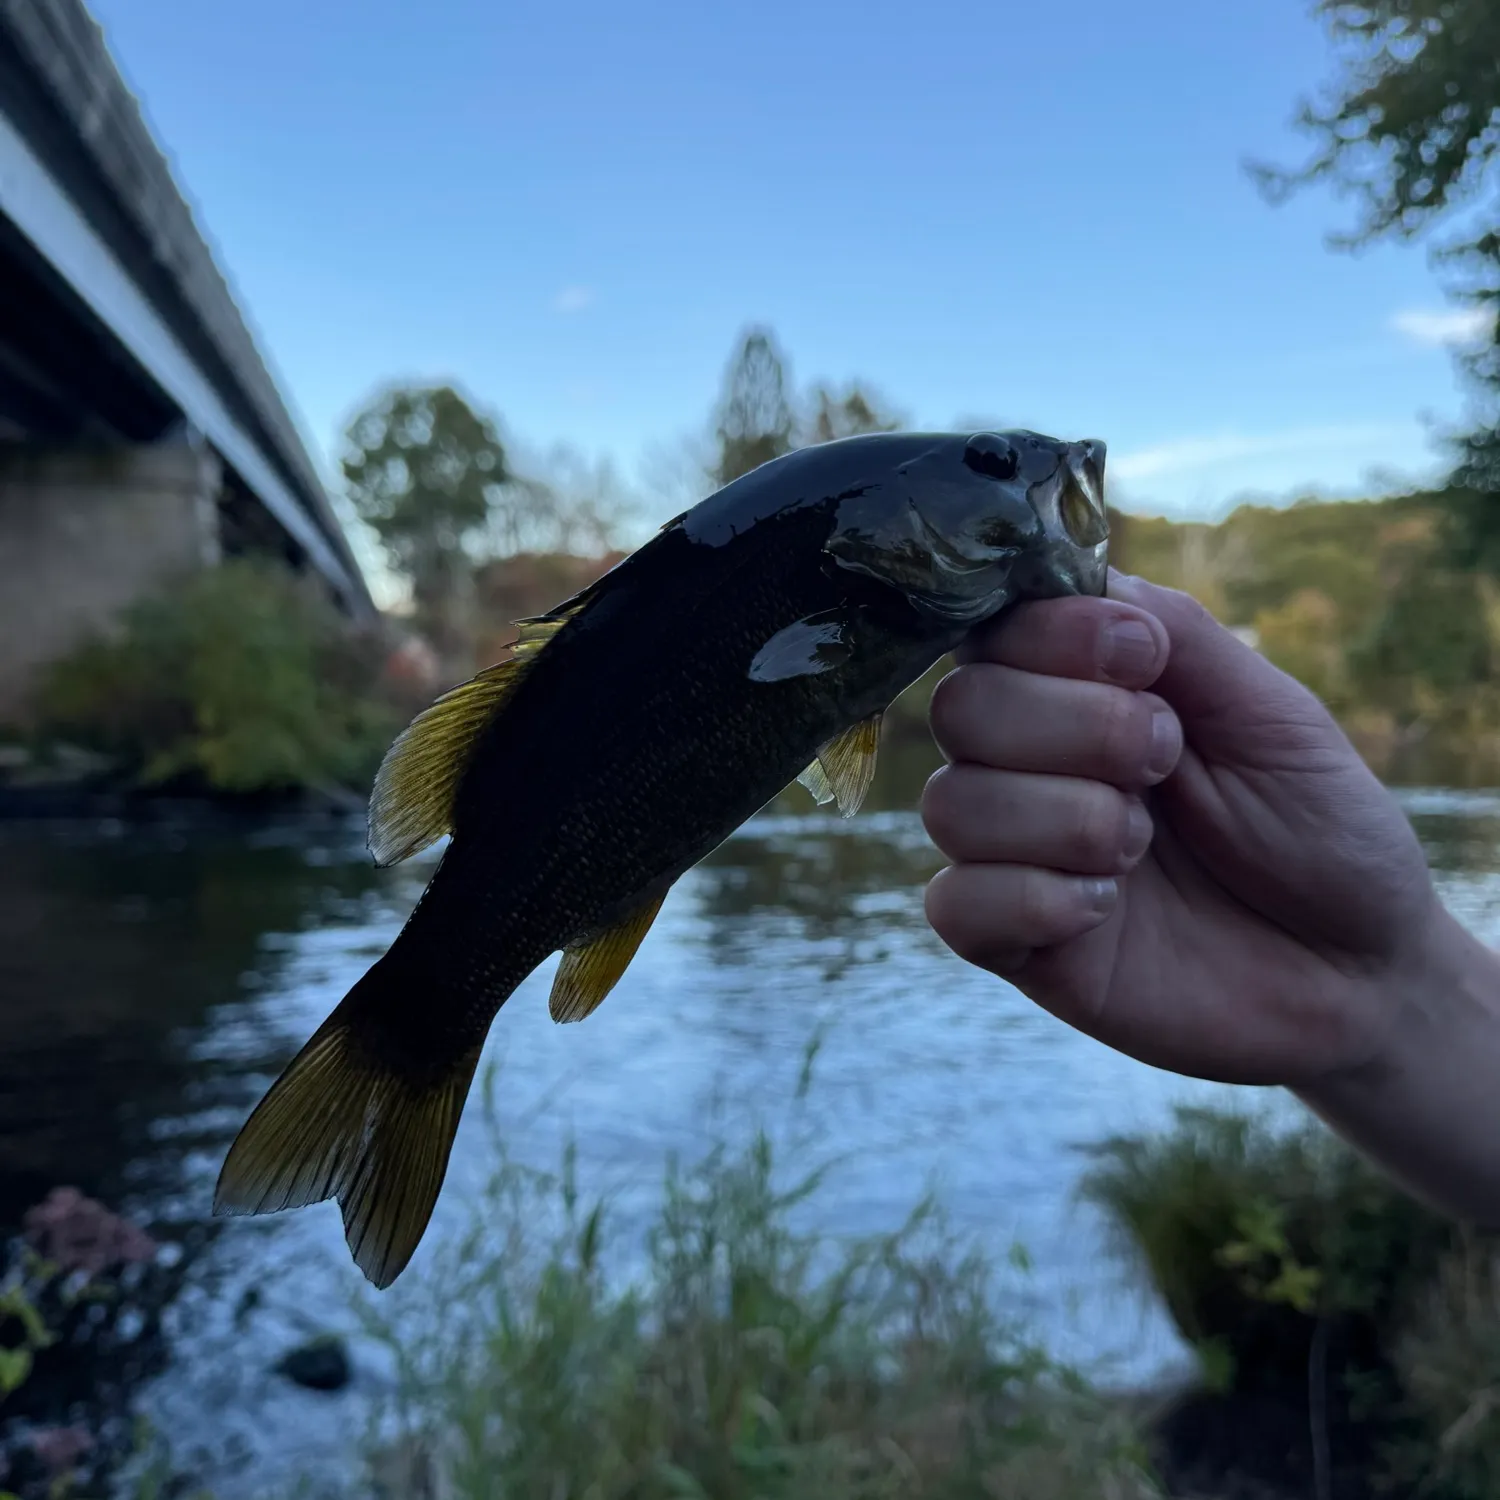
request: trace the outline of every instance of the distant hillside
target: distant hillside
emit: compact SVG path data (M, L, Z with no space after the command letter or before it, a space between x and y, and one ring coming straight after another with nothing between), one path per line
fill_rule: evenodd
M1500 772L1500 597L1491 578L1450 562L1441 543L1448 508L1474 498L1438 491L1359 501L1304 500L1286 507L1244 505L1214 525L1129 515L1112 516L1111 560L1121 569L1193 594L1227 624L1248 630L1267 656L1322 696L1373 763L1384 771L1417 750L1462 765L1443 774L1468 780Z

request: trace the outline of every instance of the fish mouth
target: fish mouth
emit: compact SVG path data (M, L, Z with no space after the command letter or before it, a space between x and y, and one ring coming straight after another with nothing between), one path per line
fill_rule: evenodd
M1105 444L1099 440L1087 440L1070 447L1063 475L1063 490L1059 497L1059 518L1070 541L1082 549L1092 550L1108 538L1108 526L1104 494Z

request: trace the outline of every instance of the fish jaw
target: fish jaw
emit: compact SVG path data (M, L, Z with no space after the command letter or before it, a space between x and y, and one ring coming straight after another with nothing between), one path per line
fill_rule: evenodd
M1069 443L1054 475L1033 487L1029 498L1042 524L1042 539L1016 571L1017 597L1038 598L1078 595L1102 597L1107 585L1109 531L1104 498L1105 445L1100 439Z

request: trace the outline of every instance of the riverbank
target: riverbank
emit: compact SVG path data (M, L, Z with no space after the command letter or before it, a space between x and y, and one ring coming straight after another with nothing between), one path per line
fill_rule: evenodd
M823 1189L827 1167L785 1163L764 1133L713 1148L663 1178L638 1271L622 1274L641 1248L623 1243L606 1195L585 1193L571 1148L553 1173L511 1159L493 1114L485 1117L494 1163L486 1185L435 1247L422 1277L391 1295L355 1294L356 1353L337 1335L315 1336L275 1367L317 1401L344 1387L362 1357L395 1372L362 1439L329 1416L328 1445L346 1450L349 1500L456 1500L565 1495L821 1500L930 1495L1017 1500L1362 1500L1480 1496L1500 1453L1481 1418L1459 1442L1432 1403L1433 1372L1455 1377L1478 1336L1500 1352L1500 1324L1470 1321L1462 1351L1452 1325L1433 1321L1431 1291L1478 1263L1448 1227L1397 1195L1319 1132L1193 1110L1170 1132L1106 1142L1086 1192L1107 1204L1128 1260L1156 1266L1149 1284L1200 1349L1196 1373L1173 1387L1112 1393L1055 1358L1028 1328L1024 1289L1033 1267L1019 1246L1003 1254L951 1229L932 1198L915 1203L896 1232L851 1238L815 1234L798 1221ZM174 1469L171 1431L144 1447L125 1421L122 1351L135 1350L146 1375L160 1366L161 1315L182 1286L181 1264L139 1230L65 1189L32 1212L0 1286L0 1343L27 1351L31 1368L1 1365L0 1456L18 1500L193 1493L198 1476ZM1306 1301L1273 1290L1304 1259ZM257 1495L325 1494L269 1480ZM90 1302L113 1310L106 1321L78 1317ZM817 1087L810 1048L798 1089Z

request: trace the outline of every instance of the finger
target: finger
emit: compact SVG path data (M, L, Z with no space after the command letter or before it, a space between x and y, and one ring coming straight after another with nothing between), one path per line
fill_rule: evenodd
M950 761L971 762L1004 770L1041 772L1086 778L1128 788L1154 785L1171 772L1181 752L1182 732L1175 715L1160 698L1103 684L1041 676L984 661L958 667L937 685L930 704L930 725L940 748Z
M959 662L988 661L1040 674L1109 683L1133 689L1148 688L1166 667L1170 640L1163 624L1145 609L1129 603L1091 597L1072 597L1022 603L993 623L978 628L956 652Z
M1136 577L1111 572L1109 582L1111 594L1150 610L1171 640L1170 663L1165 662L1155 686L1186 720L1241 719L1247 703L1262 706L1271 717L1283 718L1312 695L1218 621L1204 606L1187 593L1158 586Z
M941 870L928 885L925 898L926 917L936 933L960 958L996 973L1015 972L1032 950L1067 943L1098 927L1110 916L1118 898L1118 885L1112 878L1078 877L1028 866L964 864Z
M1076 778L998 771L969 763L941 767L929 780L922 796L922 816L929 835L942 854L959 863L1028 865L1077 874L1106 875L1127 873L1145 853L1153 833L1151 817L1143 802L1103 783Z

